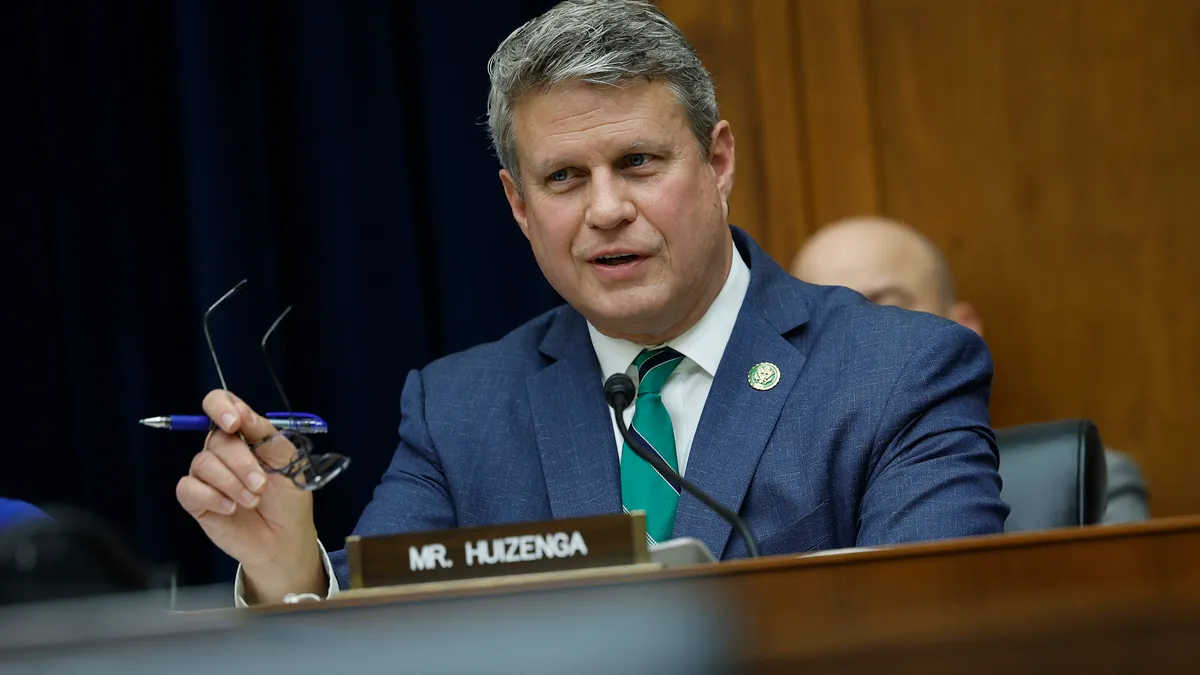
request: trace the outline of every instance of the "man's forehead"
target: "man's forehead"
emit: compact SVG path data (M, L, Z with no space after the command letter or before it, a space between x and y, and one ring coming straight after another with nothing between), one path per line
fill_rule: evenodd
M629 154L661 152L665 144L660 140L648 138L644 135L636 135L625 138L616 135L574 143L535 143L530 152L521 155L523 165L533 171L546 170L552 171L563 166L577 164L606 163Z
M810 246L811 258L825 260L840 267L893 268L906 269L925 265L923 251L918 240L894 228L876 226L872 223L859 224L853 223L819 232Z
M868 256L852 259L841 259L827 262L817 275L823 278L823 282L846 286L862 290L875 290L885 286L906 285L905 276L897 266L892 265L877 257Z
M898 283L904 276L905 266L892 249L868 238L835 237L818 240L803 256L800 275L822 284L842 285L860 289L867 286L873 287Z
M659 149L665 144L675 142L680 131L688 131L681 108L665 86L658 83L632 82L616 86L581 84L554 87L547 91L528 94L517 101L513 106L514 133L517 150L524 163L540 166L553 163L559 155L568 155L577 160L580 153L632 152ZM664 92L671 100L663 100Z

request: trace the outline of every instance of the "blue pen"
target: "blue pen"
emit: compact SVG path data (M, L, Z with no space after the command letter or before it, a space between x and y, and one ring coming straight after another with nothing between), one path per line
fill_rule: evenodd
M327 423L318 416L308 413L269 412L264 415L275 427L281 430L293 430L299 433L314 434L326 433L328 429ZM168 415L141 419L138 423L155 428L182 431L208 431L212 424L209 418L203 415Z

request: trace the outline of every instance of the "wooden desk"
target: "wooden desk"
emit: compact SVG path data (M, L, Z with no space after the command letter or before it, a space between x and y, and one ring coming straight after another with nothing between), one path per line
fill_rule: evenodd
M1087 669L1088 674L1147 671L1200 673L1200 572L1200 517L1183 517L1136 524L985 537L874 550L842 552L795 558L773 558L667 570L603 570L586 574L509 577L496 582L425 585L354 592L325 603L254 608L256 614L326 611L384 603L429 603L510 593L540 593L572 588L583 597L620 585L657 584L722 595L741 613L732 619L745 634L744 663L755 672L872 672L886 666L889 673L971 673L1060 672L1063 667Z

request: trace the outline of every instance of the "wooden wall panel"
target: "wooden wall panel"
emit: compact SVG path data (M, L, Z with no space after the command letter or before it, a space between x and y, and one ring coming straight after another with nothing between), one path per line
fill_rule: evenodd
M806 162L811 179L811 206L812 222L809 233L821 225L843 217L880 211L879 186L882 179L877 163L876 139L872 119L870 75L867 69L870 47L864 39L862 0L798 0L793 36L799 46L807 128L808 154L800 160ZM774 252L787 265L797 247Z
M998 426L1075 415L1095 418L1107 443L1134 455L1148 477L1155 516L1200 512L1200 454L1190 432L1191 415L1200 410L1200 304L1192 296L1200 276L1200 115L1200 0L659 0L693 42L717 81L719 101L737 136L738 170L731 220L749 230L780 263L787 264L805 236L827 221L856 213L880 213L908 221L931 236L947 253L961 293L979 308L997 367L992 422Z
M1200 248L1200 3L1193 0L974 0L950 3L927 0L879 0L868 3L864 33L869 44L882 211L919 226L946 250L962 294L977 303L997 366L992 419L998 425L1077 415L1095 418L1107 443L1135 455L1149 477L1155 515L1200 512L1200 457L1191 429L1191 416L1200 410L1200 315L1192 292L1200 278L1194 263Z
M732 196L730 221L749 232L769 252L795 250L810 229L808 207L804 136L802 91L798 57L791 33L795 20L795 4L789 0L747 0L738 3L725 0L659 0L658 4L688 37L714 78L722 117L730 121L734 131L737 172Z

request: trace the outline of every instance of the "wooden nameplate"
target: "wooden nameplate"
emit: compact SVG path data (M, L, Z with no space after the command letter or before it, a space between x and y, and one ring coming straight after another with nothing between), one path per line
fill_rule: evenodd
M346 540L351 586L356 589L526 574L554 572L643 564L649 562L644 513L636 511L631 513L547 521L410 533L373 537L349 536Z

